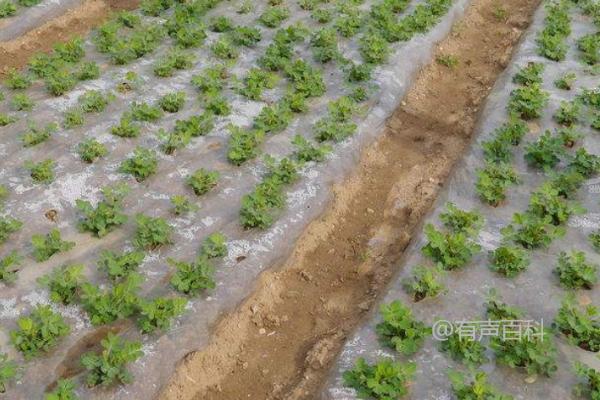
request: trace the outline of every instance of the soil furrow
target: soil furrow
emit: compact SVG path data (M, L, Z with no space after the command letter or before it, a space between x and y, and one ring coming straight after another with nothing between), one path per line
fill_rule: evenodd
M211 344L206 348L186 356L161 394L160 399L315 399L330 367L348 334L357 326L388 282L412 235L456 162L462 155L475 129L480 107L499 74L504 70L521 35L530 22L540 0L474 0L461 21L456 24L451 35L439 45L436 57L451 55L459 61L457 68L449 68L435 61L422 71L403 103L389 120L381 137L365 150L356 171L344 184L334 188L335 196L329 209L303 233L290 257L279 267L263 273L257 281L255 290L237 309L222 318L215 328Z

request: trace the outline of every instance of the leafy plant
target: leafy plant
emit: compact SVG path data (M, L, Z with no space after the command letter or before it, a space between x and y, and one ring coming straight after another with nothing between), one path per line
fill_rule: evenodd
M139 303L138 292L143 277L133 272L128 274L124 280L107 289L102 289L90 283L85 283L81 285L81 302L91 321L94 326L111 323L119 319L126 318L132 315L137 311Z
M446 204L447 211L439 215L440 220L446 228L453 232L457 233L461 232L470 235L476 235L483 225L484 221L482 215L474 211L467 211L459 209L455 204L451 203Z
M230 36L233 43L238 46L253 47L262 39L262 32L257 28L253 27L237 26L230 32Z
M45 235L38 234L34 234L31 239L33 248L33 256L39 262L48 260L53 255L62 252L68 251L75 246L75 242L63 241L61 238L60 231L55 228Z
M70 327L65 323L63 318L60 314L53 312L49 306L38 305L29 316L18 318L17 323L18 329L14 330L10 332L11 341L16 348L24 355L26 359L30 359L48 351L55 347L60 339L70 333Z
M491 163L508 163L512 161L513 155L511 144L499 137L497 137L490 140L481 143L485 161Z
M277 163L272 157L266 157L266 162L269 172L260 184L253 191L242 198L242 206L240 211L241 223L246 228L252 228L257 227L263 229L269 226L273 223L275 210L282 208L284 204L283 186L292 183L297 177L297 164L287 158L282 159Z
M100 69L97 63L91 61L89 62L85 62L81 64L75 73L76 78L81 81L90 80L96 79L100 77Z
M74 88L77 83L76 77L69 71L61 69L45 77L45 81L46 89L51 95L56 96L61 96L66 93L70 91Z
M226 237L220 233L213 233L206 238L203 242L200 251L200 253L208 258L214 258L223 257L227 255Z
M387 346L393 348L401 354L406 355L414 354L422 346L425 339L431 332L431 329L425 326L422 322L415 320L410 309L405 306L398 300L386 305L382 305L380 311L383 321L376 326L376 330L379 338L382 343Z
M127 364L136 360L143 354L141 350L141 343L125 341L119 337L109 333L107 337L101 341L103 351L99 354L91 352L83 354L81 361L84 367L89 371L86 379L88 386L95 386L101 384L107 386L116 382L125 383L131 382L132 378L131 374L126 369Z
M589 399L596 399L600 394L600 374L596 369L591 368L580 362L576 362L574 366L577 376L584 381L577 383L574 387L574 395Z
M528 375L541 375L550 376L555 373L557 369L556 360L556 350L552 338L545 329L538 327L530 327L529 334L521 336L520 340L505 340L501 337L492 337L490 340L490 347L495 352L497 362L508 366L512 368L524 368Z
M132 156L121 163L120 172L132 174L139 183L143 181L156 172L158 164L155 152L151 150L139 146L135 148Z
M570 4L566 1L558 1L547 4L546 8L547 13L545 20L545 27L538 35L536 40L538 47L538 54L551 60L558 61L564 60L567 50L565 39L571 32L569 10Z
M13 250L7 255L1 258L0 259L0 280L6 284L13 283L17 277L18 267L22 261L22 257L18 254L16 250Z
M581 104L577 101L562 101L558 110L554 115L554 119L561 125L570 126L574 124L579 120L581 112Z
M549 184L557 190L557 194L567 199L574 197L581 185L585 179L581 174L573 169L568 169L557 174L554 174L549 182Z
M139 103L135 102L131 105L130 111L130 115L133 120L138 121L154 122L160 119L163 115L162 109L158 106L152 106L147 103L143 102Z
M164 142L160 145L165 154L173 154L176 150L184 148L187 146L191 139L190 132L186 131L172 131L168 133L162 128L158 130L157 136Z
M130 274L137 271L138 268L144 260L145 256L144 252L140 251L129 251L118 254L112 251L105 250L101 252L97 265L99 270L105 272L112 281L117 281L126 277Z
M16 232L20 230L23 224L22 222L16 219L10 217L6 217L0 216L0 244L6 242L11 234Z
M578 139L580 139L583 135L578 131L572 127L565 127L558 130L557 134L561 139L564 145L569 148L573 147Z
M6 126L13 123L17 121L17 118L14 116L9 115L1 113L0 114L0 127Z
M487 376L485 372L480 371L475 373L473 377L468 377L464 374L455 370L450 370L448 374L452 387L453 392L457 399L458 400L513 400L512 396L503 394L501 393L487 382Z
M264 132L256 129L245 129L235 126L230 126L229 128L231 133L228 146L229 148L227 155L229 161L233 164L238 166L242 164L246 161L255 158L258 154L259 151L258 146L264 141Z
M175 122L174 133L194 137L203 136L209 133L213 129L214 125L214 121L215 117L211 112L205 112L199 115L195 115L186 120L176 120Z
M1 1L0 2L0 18L3 18L15 15L17 10L17 9L14 3L10 0L3 0ZM0 393L3 393L4 391L0 385Z
M476 190L481 200L495 207L507 198L505 192L507 187L520 182L518 175L510 164L502 163L497 164L493 163L487 163L484 169L477 170L477 175Z
M596 32L585 35L578 39L577 46L580 51L580 57L584 63L590 65L594 65L600 62L600 33Z
M74 264L72 265L63 265L62 267L56 268L49 274L41 277L38 281L41 285L47 287L50 292L50 297L52 301L66 305L72 304L77 294L78 289L82 282L84 264Z
M244 85L240 90L240 94L249 99L254 100L260 100L262 93L265 89L270 89L274 88L278 78L277 74L258 68L253 68L248 71L248 73L244 79Z
M230 39L224 36L214 42L211 46L211 50L214 55L218 58L224 60L234 60L238 58L239 54L238 50Z
M513 77L513 82L522 85L541 84L543 83L543 79L542 75L546 66L542 63L530 62L525 67L521 68L519 72Z
M228 31L232 30L234 25L233 21L229 18L225 16L217 16L212 18L209 24L210 29L214 32L219 32L219 33Z
M320 142L331 140L337 142L341 141L354 134L357 128L356 124L352 122L337 121L328 117L324 117L316 122L313 129L314 129L315 138Z
M285 74L291 83L295 91L301 93L307 98L320 96L324 94L326 90L326 87L321 72L316 69L312 68L309 64L302 60L297 60L285 65Z
M173 206L173 211L175 215L182 215L196 211L199 208L186 197L187 196L181 195L175 195L170 198L171 203Z
M597 308L593 305L586 306L582 309L576 305L575 297L572 294L565 297L557 314L554 320L554 324L558 330L566 336L570 343L578 346L587 351L596 352L600 349L600 321L598 318Z
M220 94L212 94L205 99L205 107L206 111L212 114L220 116L228 116L231 112L231 108L228 103L226 97Z
M576 151L575 155L569 164L569 168L573 169L583 176L583 177L588 178L600 171L600 158L599 156L588 153L585 148L581 148Z
M81 37L75 37L65 42L56 44L54 47L54 54L61 60L68 63L75 63L81 60L85 55L84 43Z
M173 228L163 219L159 217L155 218L150 217L143 214L136 214L136 220L137 230L133 242L136 247L146 249L153 250L163 245L172 243L171 238Z
M444 55L439 55L435 58L437 63L446 67L450 69L455 69L459 64L459 60L455 55L449 54L442 54Z
M527 269L530 261L526 253L522 248L508 245L503 245L490 252L490 268L494 271L499 273L509 278L516 277L518 274Z
M84 125L85 119L82 111L78 108L73 108L75 109L67 110L64 115L63 127L67 129L75 128L75 127Z
M406 291L413 296L414 301L417 302L429 297L435 297L444 291L445 287L440 281L440 279L444 273L443 269L435 268L428 268L424 266L416 266L411 277L403 281L403 285Z
M14 68L8 70L4 82L7 87L13 90L27 89L32 83L32 79L26 73L20 72Z
M182 261L176 261L172 259L168 260L169 264L176 268L176 271L171 280L171 283L176 290L187 295L197 295L206 289L213 289L216 285L213 275L214 275L214 268L206 257L200 256L194 262L190 263Z
M169 93L160 98L158 104L164 111L172 113L178 112L184 106L185 102L185 93L181 91L177 92Z
M580 289L578 288L592 289L598 279L597 276L597 265L588 263L586 262L586 258L584 253L580 251L573 251L569 254L562 252L560 253L557 266L555 271L559 278L561 284L568 289Z
M194 191L195 195L202 195L206 193L216 186L218 182L220 174L216 171L208 171L202 168L197 170L191 175L187 177L186 182L191 186Z
M55 133L58 127L55 123L48 123L45 127L41 129L37 127L32 123L29 123L29 129L21 137L24 147L31 147L46 141L50 138L53 133Z
M590 233L588 236L589 241L597 252L600 252L600 231L595 231L597 232Z
M282 7L268 7L259 18L259 22L265 26L269 28L275 28L279 26L283 21L289 18L289 9Z
M566 223L571 215L584 211L584 209L560 196L559 191L551 182L546 182L530 196L529 206L526 212L543 219L548 218L552 224L557 226Z
M574 73L570 72L561 76L561 77L554 81L555 86L560 89L563 90L571 90L577 78L577 77Z
M350 38L357 34L360 29L363 20L360 15L359 11L350 11L343 14L336 18L334 22L334 26L340 35L346 38Z
M543 218L529 213L515 213L513 216L513 222L509 225L500 231L506 238L514 241L527 249L544 248L548 247L554 238L561 237L564 233L564 227L553 226L551 217L549 216Z
M292 140L292 144L296 147L295 156L298 161L302 163L311 161L320 162L324 161L326 157L332 150L331 146L327 145L321 145L319 146L311 144L307 139L300 135L295 135Z
M360 38L359 43L361 55L366 62L372 64L382 64L387 60L390 51L388 41L379 34L375 32L368 32Z
M464 266L470 261L474 254L480 251L481 247L477 244L469 239L468 236L461 232L455 233L446 233L436 230L433 225L429 224L425 226L424 231L429 241L422 249L422 253L426 256L431 258L435 262L442 268L446 270L453 270Z
M79 400L75 393L75 385L73 381L69 379L59 379L56 388L45 396L44 400Z
M105 145L92 138L88 138L78 144L77 151L83 161L89 163L93 163L97 159L105 156L109 153Z
M530 166L545 169L554 167L565 153L562 139L558 136L554 135L548 130L539 137L537 141L529 143L525 148L525 159Z
M292 113L286 103L280 102L271 106L264 106L254 120L254 128L267 133L275 133L284 130L289 124L292 118Z
M322 28L315 32L312 37L310 42L313 49L313 55L316 61L324 63L334 60L339 56L339 53L337 43L337 34L334 28Z
M192 76L191 82L201 93L208 94L221 92L224 88L224 83L227 77L227 69L222 65L218 65L216 66L208 67L203 70L203 73Z
M191 68L195 58L193 54L184 52L178 48L170 50L165 56L157 61L154 65L153 71L156 76L163 77L169 77L173 75L176 70L182 70Z
M12 99L11 104L14 110L19 111L30 111L33 109L34 103L32 99L24 93L15 93Z
M138 137L140 133L140 125L133 123L132 117L128 115L123 115L120 120L119 125L116 125L111 128L111 133L117 136L127 138L131 138Z
M440 350L449 353L453 359L461 362L470 367L478 366L488 361L488 360L485 354L485 346L479 341L473 338L464 335L455 327L452 334L448 335L444 340L440 342Z
M363 358L359 358L352 369L344 372L343 377L344 385L352 388L356 390L359 397L365 399L373 398L378 399L397 399L405 396L408 392L408 385L414 374L416 367L415 363L402 364L387 358L382 359L373 365L368 364Z
M370 80L373 68L371 64L363 63L355 64L357 63L352 63L347 71L347 78L349 82L365 82Z
M324 8L319 8L312 11L311 16L312 18L319 23L324 24L332 21L333 17L333 14L331 10Z
M512 91L509 101L508 106L509 111L526 120L534 119L540 117L542 111L548 103L549 94L541 88L540 84L534 83L527 86L520 87Z
M106 107L111 99L111 96L104 95L101 91L97 90L90 90L79 96L78 101L79 106L83 112L90 113L99 113L105 110Z
M80 230L92 232L98 237L102 237L127 221L127 216L122 213L122 200L130 189L125 185L119 185L113 187L109 186L102 189L104 200L99 201L95 209L89 201L77 199L76 204L77 208L83 213L84 217L79 223Z
M54 161L50 159L46 159L41 161L37 163L30 161L25 161L25 167L30 171L30 175L33 180L38 183L51 183L54 179Z
M8 355L4 353L0 353L0 393L5 393L7 385L14 379L19 375L19 369L17 364L12 360L8 360Z
M117 85L115 89L121 93L125 93L135 89L138 85L139 87L140 80L139 76L133 71L128 71L125 75L123 80L121 80Z
M140 315L137 322L143 333L152 333L158 330L168 330L171 324L171 320L183 313L188 300L181 298L171 298L159 297L149 301L143 301L140 305Z

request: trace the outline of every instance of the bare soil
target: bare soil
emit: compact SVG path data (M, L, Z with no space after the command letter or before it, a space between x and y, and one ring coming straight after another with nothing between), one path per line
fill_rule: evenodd
M24 34L18 38L8 41L0 42L0 79L11 68L19 69L25 66L32 55L38 52L49 52L55 44L66 41L77 36L84 36L94 28L102 23L114 12L122 10L131 10L138 6L140 0L85 0L79 6L69 9L63 14L46 22L42 25Z
M473 0L463 20L456 24L451 35L438 45L437 56L453 55L461 62L454 70L434 62L423 70L405 100L390 119L381 137L365 150L356 170L348 180L334 190L335 196L328 210L318 219L312 222L300 238L288 260L278 267L265 272L257 280L255 290L238 308L222 318L215 327L211 342L206 348L189 354L182 360L170 382L165 386L159 398L164 400L315 399L346 337L357 327L392 277L404 250L452 169L472 138L480 108L496 79L510 61L513 50L539 4L540 0ZM499 11L501 7L508 11L505 19Z

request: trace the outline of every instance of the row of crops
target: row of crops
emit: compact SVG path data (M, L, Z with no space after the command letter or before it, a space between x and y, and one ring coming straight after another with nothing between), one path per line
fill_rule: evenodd
M49 399L75 398L75 393L101 396L90 388L131 383L134 376L168 374L163 362L151 368L139 360L158 351L175 356L185 350L179 322L187 316L207 325L217 312L198 306L240 290L240 285L220 291L219 273L242 274L249 241L232 238L274 226L291 200L286 193L318 163L331 161L357 130L379 92L374 80L399 44L431 30L453 6L450 0L331 1L313 1L225 4L212 0L188 2L145 0L137 12L121 12L86 39L78 38L56 45L50 54L35 54L24 71L11 70L3 84L0 112L1 157L0 278L4 286L0 314L5 332L0 373L1 388L34 399L50 384ZM82 360L70 360L69 345L108 326L115 332L103 338L100 349L75 355ZM49 365L61 370L65 363L74 366L56 384L47 373ZM197 346L199 333L193 328L186 339ZM223 272L223 259L239 270ZM144 385L139 390L156 391L156 386ZM19 378L35 384L19 385Z
M594 1L548 1L518 53L510 77L500 82L484 116L484 133L455 175L419 239L412 247L400 280L394 285L372 324L363 328L346 347L326 398L396 399L410 395L419 398L496 399L529 398L577 398L594 399L600 397L600 364L596 356L600 348L600 321L597 314L600 231L597 220L598 200L595 187L600 167L598 133L600 129L600 89L597 85L600 62L600 6ZM501 331L510 328L521 330L519 337L507 338ZM471 331L464 328L472 321Z

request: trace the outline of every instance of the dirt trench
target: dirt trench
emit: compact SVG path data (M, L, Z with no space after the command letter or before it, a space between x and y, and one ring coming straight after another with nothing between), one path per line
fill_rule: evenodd
M334 189L334 199L326 212L310 224L298 241L289 259L276 268L265 272L258 278L255 289L245 301L218 322L209 345L202 350L188 354L179 364L174 375L158 397L163 400L316 399L331 366L348 335L358 326L392 277L404 250L449 174L471 140L482 104L498 76L511 60L512 52L531 20L540 0L473 0L462 20L454 26L452 34L439 45L434 60L450 55L458 60L458 66L450 68L435 60L421 72L406 98L388 121L381 137L364 151L357 169L348 180Z
M46 22L39 26L12 40L0 42L0 79L2 79L9 69L14 68L19 69L24 67L32 55L38 52L49 52L55 44L66 41L77 36L84 36L107 19L112 13L123 10L131 10L136 8L141 0L84 0L76 7L69 9L63 14Z

